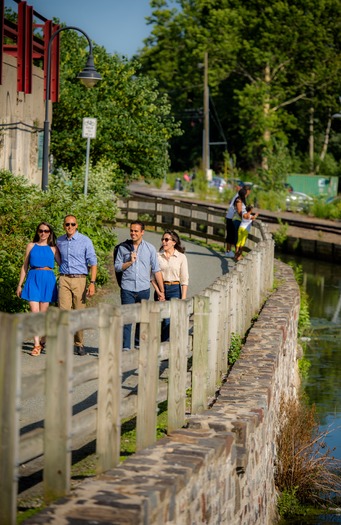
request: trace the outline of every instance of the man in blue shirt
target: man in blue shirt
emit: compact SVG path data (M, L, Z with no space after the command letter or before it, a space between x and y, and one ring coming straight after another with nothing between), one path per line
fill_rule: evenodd
M57 246L59 250L61 258L59 285L59 306L61 310L82 309L86 307L86 298L95 294L95 284L97 272L97 259L92 241L87 236L80 234L77 229L78 227L76 216L72 215L66 215L63 226L66 233L57 239ZM75 333L74 340L76 348L76 354L85 356L83 331L79 331ZM87 289L87 277L90 267L90 283Z
M143 240L145 228L143 222L137 220L131 223L130 228L130 235L131 241L127 241L119 245L115 257L114 265L116 273L123 272L120 280L121 292L121 304L131 304L140 303L142 299L149 299L150 295L150 283L151 273L153 273L160 289L163 293L160 300L165 300L164 296L164 288L162 275L159 266L155 247L151 244ZM123 336L123 350L129 350L131 347L131 332L132 324L124 325ZM135 347L139 347L139 325L137 325L135 335Z

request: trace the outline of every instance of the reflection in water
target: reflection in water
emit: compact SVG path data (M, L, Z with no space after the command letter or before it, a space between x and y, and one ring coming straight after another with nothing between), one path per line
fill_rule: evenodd
M311 365L308 378L303 382L303 387L311 402L316 404L321 424L321 430L329 429L333 431L327 436L326 443L329 448L334 450L333 455L341 460L341 360L340 356L341 348L341 267L326 262L280 254L279 258L284 262L294 261L302 266L303 272L303 286L309 297L309 309L311 318L312 330L305 354ZM328 514L308 521L296 520L287 521L288 524L298 525L302 523L316 525L331 523L341 523L341 516Z

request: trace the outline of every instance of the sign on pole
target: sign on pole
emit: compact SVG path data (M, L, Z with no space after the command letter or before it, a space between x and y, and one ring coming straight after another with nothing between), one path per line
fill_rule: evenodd
M89 168L90 145L90 139L96 138L97 118L83 118L82 135L83 138L87 138L86 162L85 182L84 185L84 195L87 195L88 176Z
M83 122L82 135L83 138L96 138L97 119L95 118L83 118Z

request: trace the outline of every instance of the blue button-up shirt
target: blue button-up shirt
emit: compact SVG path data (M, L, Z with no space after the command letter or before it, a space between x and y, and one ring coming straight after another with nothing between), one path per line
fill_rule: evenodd
M97 259L92 241L86 236L77 231L72 237L68 238L66 234L60 236L57 240L57 246L61 255L60 273L65 274L88 274L89 267L97 265Z
M139 292L150 288L151 273L159 272L160 270L155 247L151 244L143 240L142 240L137 249L137 258L135 262L125 270L123 271L121 284L121 288L127 290L134 292ZM131 260L131 247L123 245L120 245L115 259L115 272L122 272L122 268L123 264Z

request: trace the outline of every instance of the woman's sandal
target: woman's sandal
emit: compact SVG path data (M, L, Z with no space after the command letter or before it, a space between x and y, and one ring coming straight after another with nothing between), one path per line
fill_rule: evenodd
M42 350L43 350L43 347L40 345L35 345L32 350L31 355L32 356L38 356L40 355Z

